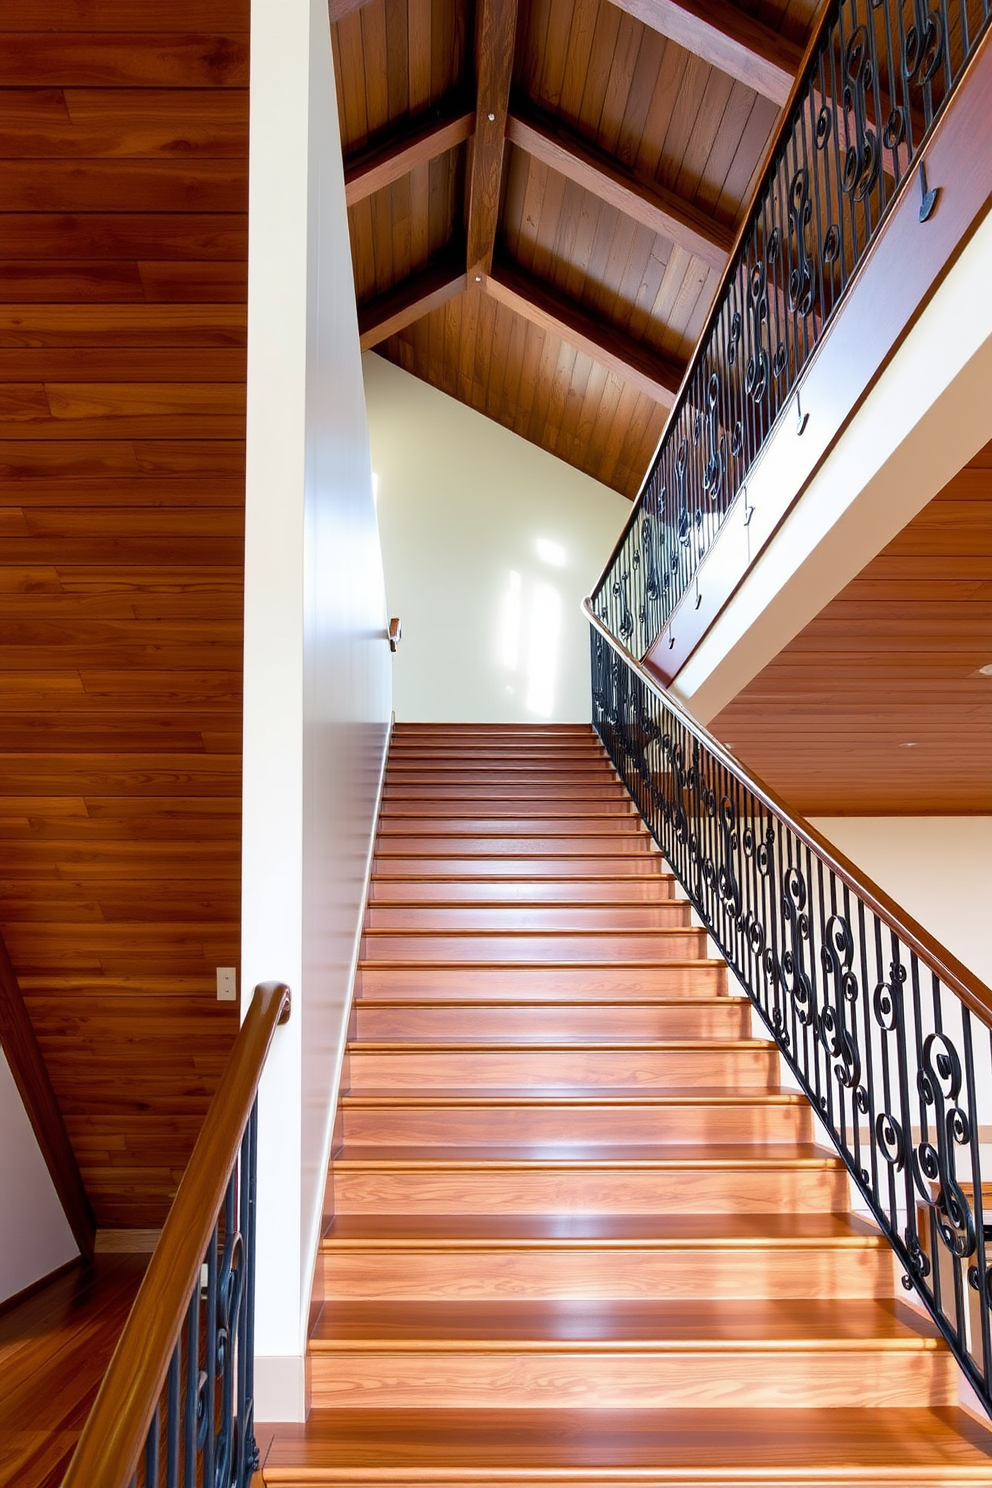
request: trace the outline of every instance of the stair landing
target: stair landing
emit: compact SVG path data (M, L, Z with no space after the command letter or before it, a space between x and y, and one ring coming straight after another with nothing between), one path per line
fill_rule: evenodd
M390 751L331 1178L334 1212L319 1254L309 1360L313 1408L306 1424L265 1435L264 1483L285 1487L539 1485L720 1484L730 1488L992 1482L992 1433L960 1407L957 1367L935 1329L904 1299L887 1245L872 1227L847 1212L848 1180L836 1157L819 1146L807 1103L781 1086L775 1047L751 1036L750 1009L736 997L590 728L396 727Z

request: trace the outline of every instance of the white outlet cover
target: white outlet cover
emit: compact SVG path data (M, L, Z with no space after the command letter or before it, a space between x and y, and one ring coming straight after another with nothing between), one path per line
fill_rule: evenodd
M216 972L217 1000L224 1001L237 1001L237 973L235 967L217 967Z

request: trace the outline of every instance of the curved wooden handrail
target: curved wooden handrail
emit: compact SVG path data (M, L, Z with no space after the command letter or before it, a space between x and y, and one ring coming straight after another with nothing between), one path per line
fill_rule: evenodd
M193 1292L256 1095L259 1080L276 1026L289 1020L291 1000L289 988L280 982L267 982L258 986L227 1062L157 1246L68 1469L61 1488L126 1488L137 1466Z
M663 684L614 637L596 614L589 597L581 603L587 620L644 683L655 692L692 735L701 742L716 760L789 828L838 878L842 880L887 927L974 1013L986 1027L992 1029L992 990L985 984L864 873L806 819L793 813L777 792L748 770L665 688Z

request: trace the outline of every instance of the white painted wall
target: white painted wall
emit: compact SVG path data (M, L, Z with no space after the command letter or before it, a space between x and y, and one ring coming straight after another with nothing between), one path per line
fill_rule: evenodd
M672 690L701 721L709 722L863 568L992 437L992 299L987 290L992 258L992 213L988 214L840 438L719 618L675 678ZM776 491L791 478L797 434L794 419L784 418L748 481L747 502L760 514L766 504L778 510ZM728 515L727 529L743 522L744 502ZM804 442L816 433L814 406ZM705 587L705 561L700 571L700 587Z
M838 817L814 819L814 825L985 983L992 987L992 816L947 817Z
M390 709L390 669L381 561L373 500L327 8L322 0L253 0L252 15L243 863L242 1002L258 981L277 977L291 984L294 1002L291 1020L276 1036L260 1091L259 1190L255 1400L259 1420L301 1420L305 1412L304 1349L313 1264L320 1230L326 1169Z
M0 1228L0 1304L77 1256L78 1250L4 1054L0 1051Z
M578 608L596 581L630 508L625 498L376 355L363 357L373 465L378 481L378 508L390 612L403 620L403 640L394 662L394 704L398 721L574 722L590 720L589 629Z

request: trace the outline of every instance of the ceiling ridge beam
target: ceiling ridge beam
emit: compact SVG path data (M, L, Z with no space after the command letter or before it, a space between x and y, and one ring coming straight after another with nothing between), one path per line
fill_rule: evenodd
M788 100L802 61L802 49L725 0L610 0L618 7L677 44L782 107Z
M477 0L475 45L477 94L474 137L470 151L466 216L466 266L470 281L481 282L491 267L496 238L502 185L502 172L506 144L505 135L515 51L518 7L517 0Z
M611 370L627 383L665 407L672 407L685 369L592 314L564 295L503 261L494 267L485 282L486 292L498 302L538 326L559 336L569 344Z
M475 112L468 107L463 94L457 93L442 101L427 119L423 117L406 120L385 138L345 159L345 189L347 206L352 206L407 175L415 168L445 153L470 137L475 126Z
M728 260L733 241L733 231L723 227L662 186L646 182L590 142L583 140L575 131L515 100L507 121L507 138L515 145L663 238L668 239L710 266L722 272Z
M456 254L449 250L433 264L413 274L359 309L358 316L361 350L368 350L402 329L461 294L467 286L464 254L459 243Z

